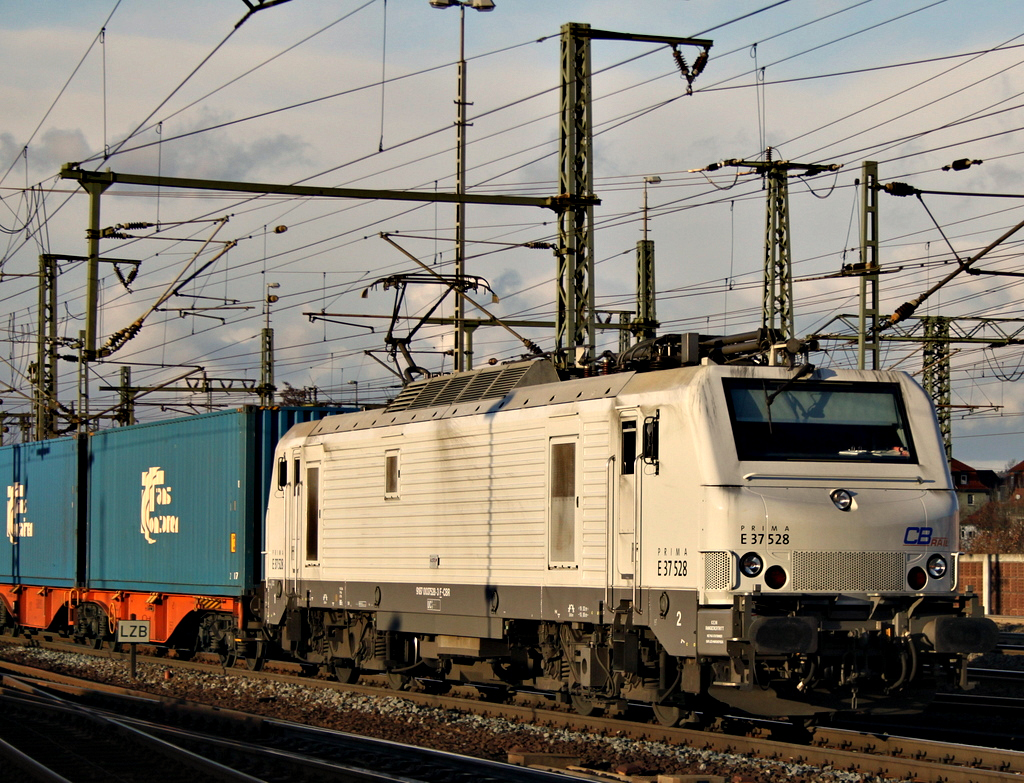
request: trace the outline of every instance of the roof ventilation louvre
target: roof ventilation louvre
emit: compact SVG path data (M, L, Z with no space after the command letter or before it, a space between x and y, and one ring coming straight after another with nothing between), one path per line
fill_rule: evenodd
M557 372L549 362L542 361L516 363L416 381L406 386L387 408L389 412L444 406L503 397L517 387L547 383L554 383L559 380Z

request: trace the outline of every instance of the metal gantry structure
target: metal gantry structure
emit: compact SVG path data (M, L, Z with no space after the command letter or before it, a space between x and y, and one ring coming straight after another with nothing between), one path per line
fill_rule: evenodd
M665 44L673 47L681 71L689 83L702 71L713 41L705 39L623 33L593 29L588 24L570 23L563 26L561 32L560 144L559 151L559 193L569 195L569 204L559 217L559 244L557 250L555 342L555 356L564 357L563 363L574 366L584 366L596 360L593 204L585 201L593 194L594 162L592 113L591 40L614 40ZM644 330L649 329L653 314L653 279L653 252L639 256L638 293L638 320ZM702 51L690 70L675 48L681 45L701 47Z
M111 259L101 259L99 243L104 234L100 227L100 202L102 195L111 185L118 183L167 188L262 194L273 194L323 198L368 199L426 202L468 203L546 208L560 213L570 206L592 205L599 202L592 194L578 197L566 194L550 197L536 197L346 188L272 184L128 174L111 171L86 171L74 164L67 164L61 169L60 177L78 182L90 197L90 225L87 234L89 244L88 273L90 284L87 289L86 318L87 327L82 337L79 362L79 402L75 417L80 429L85 429L95 416L89 411L89 365L100 358L96 345L98 298L99 262ZM273 392L272 371L264 365L262 382L258 390L264 400ZM272 335L267 324L262 333L261 351L265 365L268 351L272 351ZM47 390L37 384L37 399L50 401ZM132 325L136 332L142 327L138 323Z
M115 183L196 190L317 197L456 203L461 208L468 204L543 207L558 213L559 237L554 249L557 260L554 360L562 366L585 367L595 361L595 328L618 329L623 337L630 332L641 338L652 336L656 327L653 242L645 239L637 245L637 310L635 318L620 313L618 323L599 324L594 305L593 207L600 203L593 191L594 168L590 42L595 39L658 43L671 46L680 71L689 84L702 71L712 44L711 40L655 35L639 35L592 29L587 24L564 24L561 42L561 105L558 196L534 197L468 194L461 179L456 193L320 187L208 180L84 170L74 163L61 169L60 178L77 181L89 196L87 256L44 256L40 263L39 341L34 382L33 414L36 439L59 435L57 420L59 410L82 432L102 416L121 421L134 420L135 396L150 389L132 386L130 372L122 373L120 386L105 388L120 393L120 413L90 411L90 365L103 357L97 346L100 263L112 261L101 256L100 242L107 235L101 227L101 196ZM59 259L83 261L87 264L86 323L78 341L78 392L75 410L64 409L57 400L57 374L56 291ZM471 362L466 333L484 324L510 325L497 319L467 319L464 312L465 286L454 286L457 296L455 349L461 362ZM272 332L268 323L261 334L262 371L259 387L231 389L259 393L263 402L273 399ZM677 49L684 44L703 49L690 69ZM121 340L129 339L143 326L139 322L128 328L132 332ZM551 326L545 323L520 322L532 326Z
M724 167L743 167L759 174L763 178L766 195L766 208L762 310L762 328L767 333L778 333L784 341L796 337L792 278L791 225L789 208L788 183L791 172L797 172L799 176L811 176L840 169L841 164L806 164L783 160L773 160L773 149L768 147L763 160L728 159L705 167L704 171L714 171Z
M898 324L882 328L888 324L888 317L882 318L867 327L875 332L875 339L882 343L914 343L922 345L922 385L933 401L948 455L952 453L951 421L952 417L950 360L954 344L982 345L993 348L1024 344L1024 319L971 317L927 316L909 316ZM813 338L820 340L853 343L859 343L861 336L860 329L861 313L835 315Z
M878 162L866 161L862 166L861 195L861 240L860 263L844 268L841 274L860 277L860 305L858 314L842 314L835 316L812 337L816 339L857 343L857 367L876 369L881 366L880 350L884 342L914 342L922 345L922 385L934 404L947 456L952 458L952 415L955 408L977 409L997 406L954 406L952 402L951 361L953 344L983 345L993 348L1024 344L1024 319L944 316L938 315L914 316L917 307L936 291L960 273L985 274L991 272L973 269L972 265L1023 227L1024 222L1019 223L970 258L958 260L957 268L916 298L902 305L890 316L883 315L879 307L879 223L878 194L885 189L902 196L920 192L899 182L884 186L878 182Z

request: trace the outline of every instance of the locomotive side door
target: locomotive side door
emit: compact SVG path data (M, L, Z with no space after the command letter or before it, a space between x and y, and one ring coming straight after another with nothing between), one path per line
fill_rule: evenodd
M319 580L320 549L320 462L312 459L315 455L307 454L307 459L304 469L304 479L301 491L300 553L303 565L302 573L305 580Z
M319 579L320 527L320 461L307 458L314 455L306 454L307 459L303 459L303 449L296 448L291 451L290 480L286 502L286 531L288 546L287 579L291 590L299 594L301 582Z
M297 594L299 590L301 541L302 528L301 521L303 517L302 468L301 449L293 448L290 454L290 461L286 491L285 516L285 525L288 554L286 569L286 578L289 591Z
M638 440L638 413L634 410L620 412L619 421L619 457L617 471L617 500L615 512L614 549L615 573L618 578L624 580L632 580L635 572L636 546L636 474L639 457Z

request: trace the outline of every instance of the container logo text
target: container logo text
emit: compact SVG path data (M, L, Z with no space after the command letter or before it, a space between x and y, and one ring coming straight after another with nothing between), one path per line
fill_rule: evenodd
M17 482L7 487L6 523L6 535L12 544L17 544L20 537L33 537L33 524L21 518L27 513L27 501L25 495L25 488L23 484Z
M179 518L174 515L163 515L154 513L158 506L170 505L172 488L164 485L165 479L165 473L163 469L158 467L152 467L142 474L141 518L141 527L140 531L150 545L156 542L152 535L179 532Z

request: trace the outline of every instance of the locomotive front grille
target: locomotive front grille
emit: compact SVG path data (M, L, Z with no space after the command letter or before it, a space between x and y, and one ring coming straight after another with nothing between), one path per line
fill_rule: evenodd
M732 558L728 552L720 551L704 552L705 590L712 591L722 591L731 589L733 585L732 566Z
M793 552L792 559L791 589L797 591L850 591L867 592L900 591L906 589L906 557L900 552Z

